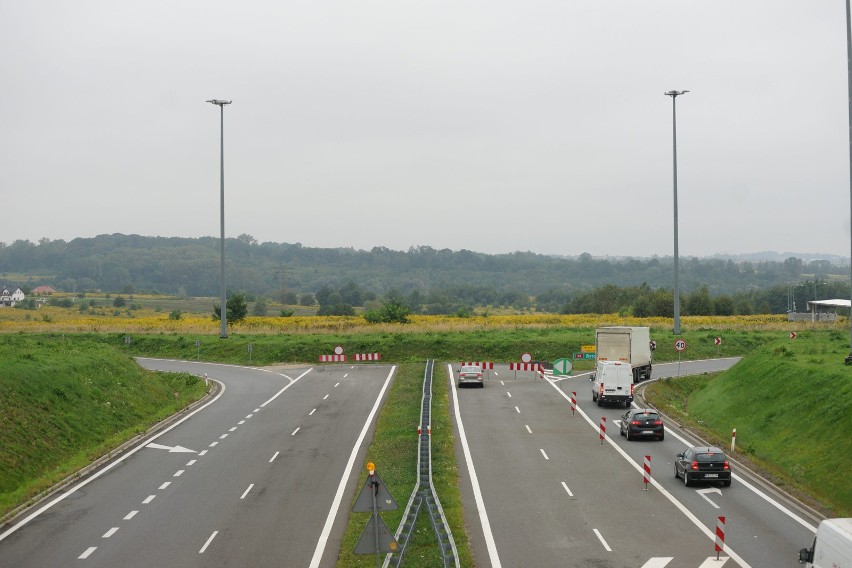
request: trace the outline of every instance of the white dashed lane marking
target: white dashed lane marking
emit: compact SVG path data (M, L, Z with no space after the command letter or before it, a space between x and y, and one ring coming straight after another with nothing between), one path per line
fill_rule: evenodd
M207 540L199 551L199 554L203 554L208 547L211 543L218 533L218 531L214 531Z
M89 547L88 549L81 554L78 558L79 559L86 559L98 548L96 547Z
M119 530L119 527L113 527L107 531L102 537L103 538L109 538Z

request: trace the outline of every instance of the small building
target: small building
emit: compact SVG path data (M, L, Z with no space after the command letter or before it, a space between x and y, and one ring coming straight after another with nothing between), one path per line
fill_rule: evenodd
M37 287L32 290L32 295L37 296L43 296L55 294L56 290L50 286L43 285Z
M810 311L802 313L792 312L788 312L788 321L836 322L837 316L837 310L841 308L849 310L852 305L852 300L833 299L827 300L818 300L808 301L807 304Z
M25 300L25 295L20 288L16 288L14 292L10 292L8 288L3 288L2 292L0 292L0 307L14 307L16 303Z

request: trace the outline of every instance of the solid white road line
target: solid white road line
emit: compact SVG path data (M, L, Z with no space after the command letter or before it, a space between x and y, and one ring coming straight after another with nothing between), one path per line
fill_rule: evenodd
M240 498L241 500L245 498L246 496L250 491L253 488L254 484L250 484L248 487L241 496Z
M142 504L148 504L152 502L156 497L156 495L149 495L146 499L142 501Z
M86 559L98 548L96 547L89 547L88 549L81 554L78 558L79 559Z
M136 516L136 515L138 512L138 510L134 510L130 512L122 519L125 520L129 520Z
M352 473L356 457L377 412L383 397L397 366L393 366L377 396L376 400L354 445L345 468L331 506L324 526L320 535L309 568L318 568L327 543L332 526L338 512L343 496L345 488Z
M607 543L598 530L599 529L593 529L593 531L596 535L604 547L607 551L611 552L612 550Z
M271 463L276 459L280 452L278 451L276 451L269 461L269 463Z
M83 481L73 486L63 493L36 510L27 516L19 522L0 534L0 542L33 519L95 480L120 463L161 436L165 434L202 410L214 403L223 395L226 390L225 384L220 383L221 388L219 394L210 401L203 405L168 427L142 442L134 448L128 451L108 465L100 469Z
M172 482L165 482L158 488L161 490L163 490L167 488L171 483Z
M549 458L545 452L544 449L540 449L540 451L543 456L545 460L549 460Z
M254 412L255 413L259 412L260 408L264 407L273 401L279 396L286 390L302 378L314 368L311 367L295 379L291 379L291 382L280 390L274 395L269 399L260 405L260 407L255 409Z
M212 541L216 536L218 533L218 531L214 531L207 540L199 551L199 554L203 554Z
M561 483L563 487L570 497L571 497L575 496L573 494L565 482L561 482Z
M460 438L470 480L472 485L476 506L480 519L492 568L501 568L501 564L493 535L476 473L470 452L470 449L467 441L459 407L456 389L451 388L456 421L458 426ZM450 381L453 382L453 377L452 366L448 364L448 369Z
M109 538L119 530L119 527L113 527L107 531L102 537L103 538Z
M529 433L532 434L532 431L528 425L525 425L526 428Z
M300 427L297 427L291 434L291 436L294 436L300 429Z

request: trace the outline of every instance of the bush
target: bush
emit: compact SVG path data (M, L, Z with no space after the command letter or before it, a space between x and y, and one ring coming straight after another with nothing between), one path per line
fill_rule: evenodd
M170 320L180 320L182 316L182 314L181 310L177 309L170 312L169 317Z

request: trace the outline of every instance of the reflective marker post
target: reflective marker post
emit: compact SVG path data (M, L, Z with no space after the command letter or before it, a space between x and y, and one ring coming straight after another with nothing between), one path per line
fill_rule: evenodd
M644 491L648 491L648 484L650 483L651 475L651 455L645 455L644 458L643 471Z
M606 428L606 417L601 417L600 428L600 444L602 447L605 436Z
M574 391L572 391L571 404L571 406L572 416L576 415L575 414L576 404L576 399L577 393Z

